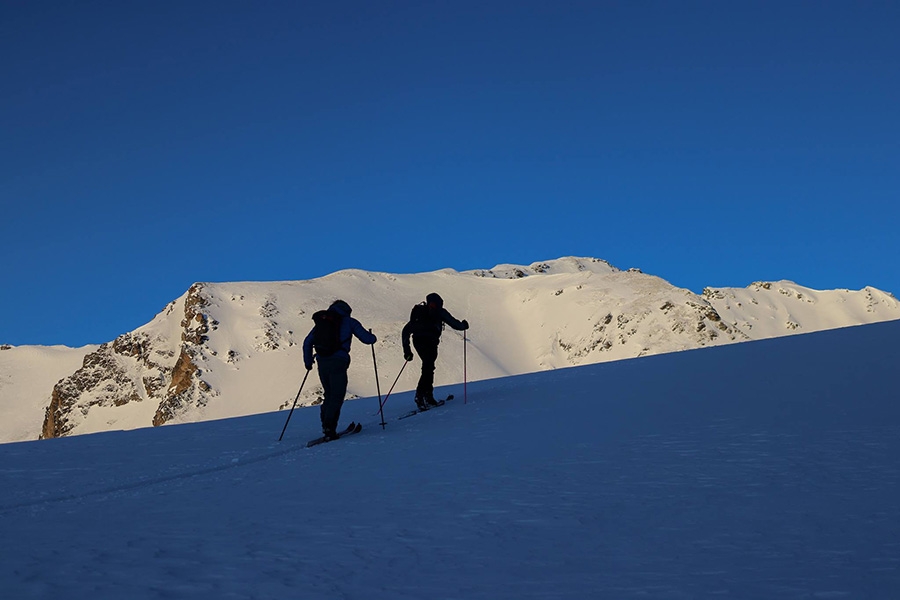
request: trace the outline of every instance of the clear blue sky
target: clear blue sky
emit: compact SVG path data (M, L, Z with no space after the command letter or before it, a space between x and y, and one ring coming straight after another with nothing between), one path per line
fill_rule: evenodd
M691 290L785 278L817 289L875 287L900 294L900 34L900 3L892 2L449 2L4 2L0 18L0 245L0 343L78 345L104 342L145 323L195 281L311 279L346 267L410 273L449 267L461 270L575 255L600 257L621 268L636 267Z

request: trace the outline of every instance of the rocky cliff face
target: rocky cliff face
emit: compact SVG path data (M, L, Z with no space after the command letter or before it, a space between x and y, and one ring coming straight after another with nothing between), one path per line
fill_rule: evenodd
M180 344L173 344L171 337L148 328L125 334L84 357L83 366L70 376L61 380L54 386L44 419L41 438L60 437L71 433L78 428L89 414L103 408L109 409L134 404L151 405L155 407L151 424L155 426L163 424L188 405L205 403L211 388L201 378L201 373L194 360L202 350L211 322L203 310L208 303L203 294L203 284L195 284L182 299L171 304L157 320L168 320L179 306L182 310Z
M143 398L129 373L130 369L125 365L135 356L119 354L116 349L120 344L133 347L140 347L145 340L135 342L131 334L125 334L112 343L103 344L99 349L85 357L82 367L69 377L62 380L54 386L50 403L46 411L41 438L59 437L70 433L79 423L79 414L84 415L94 406L108 407L122 406L131 402L141 402Z
M492 269L460 273L448 270L406 276L348 270L310 281L255 283L195 284L148 324L86 354L82 367L53 386L42 429L42 438L228 417L274 410L291 405L302 377L302 340L313 325L309 316L338 297L350 302L354 316L380 337L375 347L384 384L403 364L399 337L412 305L437 290L454 316L469 319L467 365L463 364L462 335L446 329L441 346L436 383L440 386L462 382L464 370L470 380L524 373L900 318L900 305L894 297L874 289L816 291L788 282L758 282L744 289L706 289L700 296L633 268L624 272L599 259L567 258L525 266L503 264ZM376 388L369 349L354 342L348 397L375 395ZM315 404L321 391L313 376L300 398L300 405ZM415 387L415 369L406 369L409 376L398 382L396 393Z
M190 289L184 303L184 316L181 322L181 347L176 361L172 369L165 395L160 402L152 420L152 426L163 425L191 405L201 407L207 403L211 387L201 377L202 373L196 362L200 357L211 327L218 325L203 310L210 304L203 294L203 286L195 283Z

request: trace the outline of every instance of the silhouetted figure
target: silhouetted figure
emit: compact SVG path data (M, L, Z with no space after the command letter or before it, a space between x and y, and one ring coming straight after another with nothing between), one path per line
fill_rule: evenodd
M318 366L318 372L324 392L324 398L320 411L323 435L330 440L337 438L337 427L348 384L347 372L350 364L350 349L352 336L356 336L362 343L370 345L377 341L376 336L362 326L360 322L350 316L352 311L351 307L342 300L335 300L327 310L317 312L313 315L314 327L306 337L303 344L304 363L307 370L312 370L314 359Z
M438 346L445 322L455 330L466 330L469 326L466 320L458 321L443 307L443 300L436 292L426 295L426 301L413 307L409 321L402 330L402 343L405 360L411 361L413 356L410 346L410 335L417 353L422 361L421 375L416 389L415 402L419 410L425 410L430 406L438 405L433 395L433 388L435 365L438 354Z

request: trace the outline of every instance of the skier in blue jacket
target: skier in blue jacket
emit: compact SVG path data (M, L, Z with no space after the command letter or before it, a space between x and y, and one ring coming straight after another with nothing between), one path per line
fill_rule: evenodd
M335 300L327 311L320 311L313 316L316 324L304 340L303 347L304 364L307 370L312 370L314 360L318 365L318 372L324 392L324 398L320 411L323 435L328 439L337 439L337 427L348 384L348 370L350 363L350 349L352 337L356 336L362 343L370 345L377 341L376 336L365 329L359 321L351 317L352 308L344 300ZM318 320L319 315L325 320Z

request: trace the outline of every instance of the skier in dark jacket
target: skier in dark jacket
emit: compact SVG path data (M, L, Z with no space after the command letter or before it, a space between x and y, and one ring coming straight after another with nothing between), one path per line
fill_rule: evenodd
M351 317L351 307L342 300L335 300L327 311L338 315L339 323L337 330L338 337L336 350L314 348L318 323L306 337L303 344L304 363L307 370L312 370L314 359L318 366L318 372L324 392L324 398L320 411L323 435L328 439L337 439L336 431L342 406L346 393L348 382L347 370L350 364L350 348L352 336L356 336L362 343L370 345L377 341L376 336L365 329L359 321Z
M409 321L402 330L402 343L405 361L411 361L413 356L410 346L410 335L417 353L422 361L421 375L416 389L415 402L418 409L425 411L428 407L438 405L433 395L434 372L440 338L445 323L457 330L466 330L469 326L466 320L458 321L443 307L443 300L436 292L426 295L426 302L413 307Z

